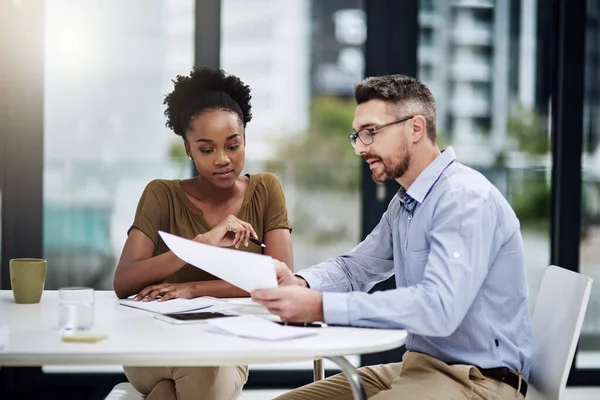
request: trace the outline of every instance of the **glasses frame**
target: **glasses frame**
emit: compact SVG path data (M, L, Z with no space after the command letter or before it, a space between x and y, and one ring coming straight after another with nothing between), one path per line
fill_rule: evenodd
M381 130L391 125L397 124L406 121L415 117L417 115L409 115L394 121L373 127L369 128L365 128L353 133L349 134L348 138L353 148L356 146L356 142L358 138L366 147L374 142L373 136ZM364 138L361 136L365 136Z

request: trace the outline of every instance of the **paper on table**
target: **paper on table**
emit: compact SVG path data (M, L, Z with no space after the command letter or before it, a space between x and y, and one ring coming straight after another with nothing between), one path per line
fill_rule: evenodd
M214 305L219 305L224 303L212 297L197 297L199 298L189 299L178 298L160 302L153 300L148 302L138 301L134 301L131 299L125 299L119 300L119 304L126 306L161 314L178 313L195 310L205 309Z
M254 301L250 298L232 298L227 300L228 305L245 306L260 307L264 307L261 304Z
M273 316L266 307L259 303L255 302L249 298L236 298L234 299L228 299L222 307L222 309L227 310L231 310L240 314L269 315Z
M8 326L2 325L0 325L0 350L2 350L9 345L9 330Z
M210 326L207 331L235 336L272 341L288 340L310 336L317 335L317 331L315 329L286 326L282 326L262 318L249 315L230 318L220 318L212 319L207 321Z
M173 235L165 232L158 231L162 238L171 251L182 260L198 268L206 271L248 292L258 289L274 288L278 286L273 262L271 257L242 251L207 245Z

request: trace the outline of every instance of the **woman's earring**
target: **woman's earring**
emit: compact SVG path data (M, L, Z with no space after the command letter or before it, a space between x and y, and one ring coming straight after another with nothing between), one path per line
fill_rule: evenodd
M189 155L188 154L188 159L191 161L194 159Z

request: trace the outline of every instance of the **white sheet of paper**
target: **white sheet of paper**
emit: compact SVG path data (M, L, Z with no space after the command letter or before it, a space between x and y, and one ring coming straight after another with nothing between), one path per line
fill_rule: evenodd
M238 306L251 307L264 307L263 305L254 301L250 298L233 298L227 300L227 304L230 305Z
M181 259L188 263L236 286L248 292L258 289L276 288L278 285L274 265L271 257L242 251L207 245L173 235L165 232L158 231L162 238L171 251Z
M282 326L266 319L250 315L243 315L245 316L212 319L207 321L210 326L206 331L217 333L248 338L273 341L287 340L317 335L317 328L304 328L298 327Z
M186 299L180 298L172 299L162 302L158 302L156 299L148 302L138 301L134 301L131 299L122 299L118 301L122 305L131 307L160 314L179 313L196 310L204 309L216 305L224 303L214 298L208 297L199 297L192 299Z
M9 330L8 326L2 325L0 325L0 350L2 350L9 345Z

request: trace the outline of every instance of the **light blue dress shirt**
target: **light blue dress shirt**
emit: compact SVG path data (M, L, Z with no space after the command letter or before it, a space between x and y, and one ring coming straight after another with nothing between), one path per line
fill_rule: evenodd
M347 253L296 273L309 283L310 287L322 293L325 323L366 327L406 329L409 333L406 344L408 350L424 353L448 363L464 363L486 368L506 366L528 378L531 362L532 344L522 237L518 219L503 195L480 173L455 161L456 156L451 146L441 153L418 177L408 190L401 189L392 200L378 225L361 243ZM375 284L395 274L397 289L366 294Z

